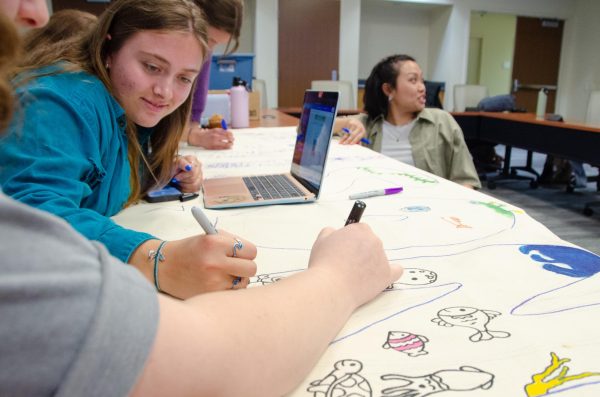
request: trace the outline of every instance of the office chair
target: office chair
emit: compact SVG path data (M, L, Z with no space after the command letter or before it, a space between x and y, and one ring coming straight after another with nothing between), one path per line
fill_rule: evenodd
M453 90L454 96L454 110L457 112L464 112L468 108L474 109L482 99L488 96L488 90L486 86L478 85L455 85Z
M443 105L440 96L445 87L445 82L438 82L425 80L424 84L426 89L426 107L438 108L443 109Z
M595 126L600 126L600 91L592 91L589 98L588 103L585 123ZM589 216L593 215L595 207L600 208L600 201L593 201L585 203L583 211L584 215ZM597 192L600 192L600 164L591 164L598 169L599 173L597 176L588 177L588 182L596 181L596 188Z
M266 81L263 79L256 79L256 78L252 80L252 89L260 94L260 105L261 109L267 109L268 107L267 95L266 86Z
M352 109L356 108L356 104L354 100L354 92L353 88L352 83L348 81L328 80L315 80L311 82L311 90L328 91L339 91L339 100L338 109Z

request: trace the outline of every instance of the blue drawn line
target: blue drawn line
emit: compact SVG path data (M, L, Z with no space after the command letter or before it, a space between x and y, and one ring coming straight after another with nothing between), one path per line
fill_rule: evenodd
M406 260L418 259L423 258L437 258L455 256L478 250L484 248L504 246L521 246L525 243L505 243L503 244L492 244L484 245L476 247L462 251L446 254L436 255L424 255L420 256L408 257L393 258L393 259L389 258L389 261Z
M562 286L538 293L520 303L511 309L510 314L517 316L535 316L559 313L582 308L595 306L600 305L600 302L578 305L550 311L546 312L533 313L525 314L521 314L515 313L516 310L525 305L534 299L540 296L545 295L558 290L569 287L575 284L585 280L593 276L589 276L566 284Z
M589 386L596 384L600 384L600 380L596 381L590 382L588 382L576 385L566 387L556 391L549 391L544 395L549 395L558 394L567 391L575 389L582 387Z
M382 293L391 293L395 291L399 291L421 289L426 289L439 288L451 285L455 285L457 287L447 292L428 301L423 302L406 308L400 311L391 314L383 318L368 324L359 329L341 337L332 341L329 345L332 345L364 331L371 327L398 315L406 312L412 309L431 303L459 290L463 285L460 283L453 282L451 283L443 284L436 286L430 286L418 288L411 288L385 291Z

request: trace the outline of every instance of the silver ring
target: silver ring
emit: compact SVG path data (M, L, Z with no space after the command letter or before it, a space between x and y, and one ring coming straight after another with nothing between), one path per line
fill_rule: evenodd
M240 251L243 247L243 245L242 241L236 238L234 238L233 251L232 257L237 257L237 252L238 248Z

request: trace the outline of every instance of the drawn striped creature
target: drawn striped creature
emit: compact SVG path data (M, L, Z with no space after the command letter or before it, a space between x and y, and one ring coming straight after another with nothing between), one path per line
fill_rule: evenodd
M321 380L313 381L307 389L307 391L313 393L313 397L372 397L372 390L369 383L365 378L358 374L362 370L362 365L358 360L346 359L338 361L334 365L334 370Z

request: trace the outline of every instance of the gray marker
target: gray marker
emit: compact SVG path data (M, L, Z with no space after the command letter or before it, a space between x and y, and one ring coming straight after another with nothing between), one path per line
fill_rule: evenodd
M206 234L210 235L211 234L217 234L217 230L215 229L213 225L199 207L193 206L195 207L192 207L191 211L194 217Z

